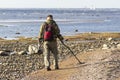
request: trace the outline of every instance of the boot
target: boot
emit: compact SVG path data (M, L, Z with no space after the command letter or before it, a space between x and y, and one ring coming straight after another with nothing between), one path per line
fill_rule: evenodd
M58 70L60 68L57 66L56 65L55 70Z
M51 68L49 67L45 68L48 70L46 71L51 71Z

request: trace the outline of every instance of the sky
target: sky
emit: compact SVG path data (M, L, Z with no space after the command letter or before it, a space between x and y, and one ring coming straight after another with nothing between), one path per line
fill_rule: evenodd
M120 8L120 0L0 0L0 8Z

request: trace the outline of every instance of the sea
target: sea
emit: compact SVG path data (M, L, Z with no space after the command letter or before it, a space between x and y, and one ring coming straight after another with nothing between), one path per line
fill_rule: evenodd
M39 32L40 26L42 23L46 21L46 16L50 14L53 15L54 19L58 25L61 31L61 34L65 36L75 35L76 34L81 33L98 32L120 32L120 9L112 8L104 8L104 9L99 8L95 9L83 8L33 8L29 9L23 8L22 9L18 8L13 9L9 8L7 9L0 9L0 38L13 39L13 38L24 37L37 37Z

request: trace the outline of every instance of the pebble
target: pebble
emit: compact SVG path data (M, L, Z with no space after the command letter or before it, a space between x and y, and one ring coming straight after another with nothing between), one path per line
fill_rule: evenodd
M11 54L8 52L4 51L0 51L0 56L9 56Z
M1 71L0 78L3 78L7 80L9 79L10 80L14 80L23 78L24 76L34 71L42 69L44 67L43 60L43 55L35 54L33 53L37 53L38 51L38 49L37 42L27 42L29 41L25 42L16 41L9 43L3 42L1 43L0 48L1 51L0 52L1 53L2 50L9 50L14 51L9 53L12 55L8 56L0 56L0 69ZM113 43L118 43L116 44L112 44L111 45L111 41L105 40L107 41L103 40L97 40L95 41L84 41L86 42L77 41L79 42L75 41L69 41L65 42L66 45L70 47L70 48L74 53L75 54L83 52L86 52L94 50L100 48L98 49L102 49L104 48L108 49L113 46L117 46L117 48L120 48L120 42L118 41L112 42ZM58 61L62 61L62 59L65 59L67 55L68 56L71 55L71 52L64 46L59 42L58 41L59 58L60 60ZM33 54L35 55L22 55L24 54ZM41 47L41 51L43 48L44 47ZM19 53L21 55L18 55ZM17 52L18 54L16 54Z
M120 44L117 44L117 48L120 49Z
M33 54L38 53L39 49L38 45L34 45L32 44L31 46L30 44L28 48L29 54Z
M110 41L114 39L113 38L111 37L106 40Z
M28 53L25 51L21 51L17 53L20 55L23 55Z
M20 32L16 32L15 34L20 34Z
M101 49L109 49L108 45L107 44L103 44L103 48Z

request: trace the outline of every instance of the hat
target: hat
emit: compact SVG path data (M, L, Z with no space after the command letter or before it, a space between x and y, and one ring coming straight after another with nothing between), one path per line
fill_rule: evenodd
M51 15L46 16L52 18L54 17Z

